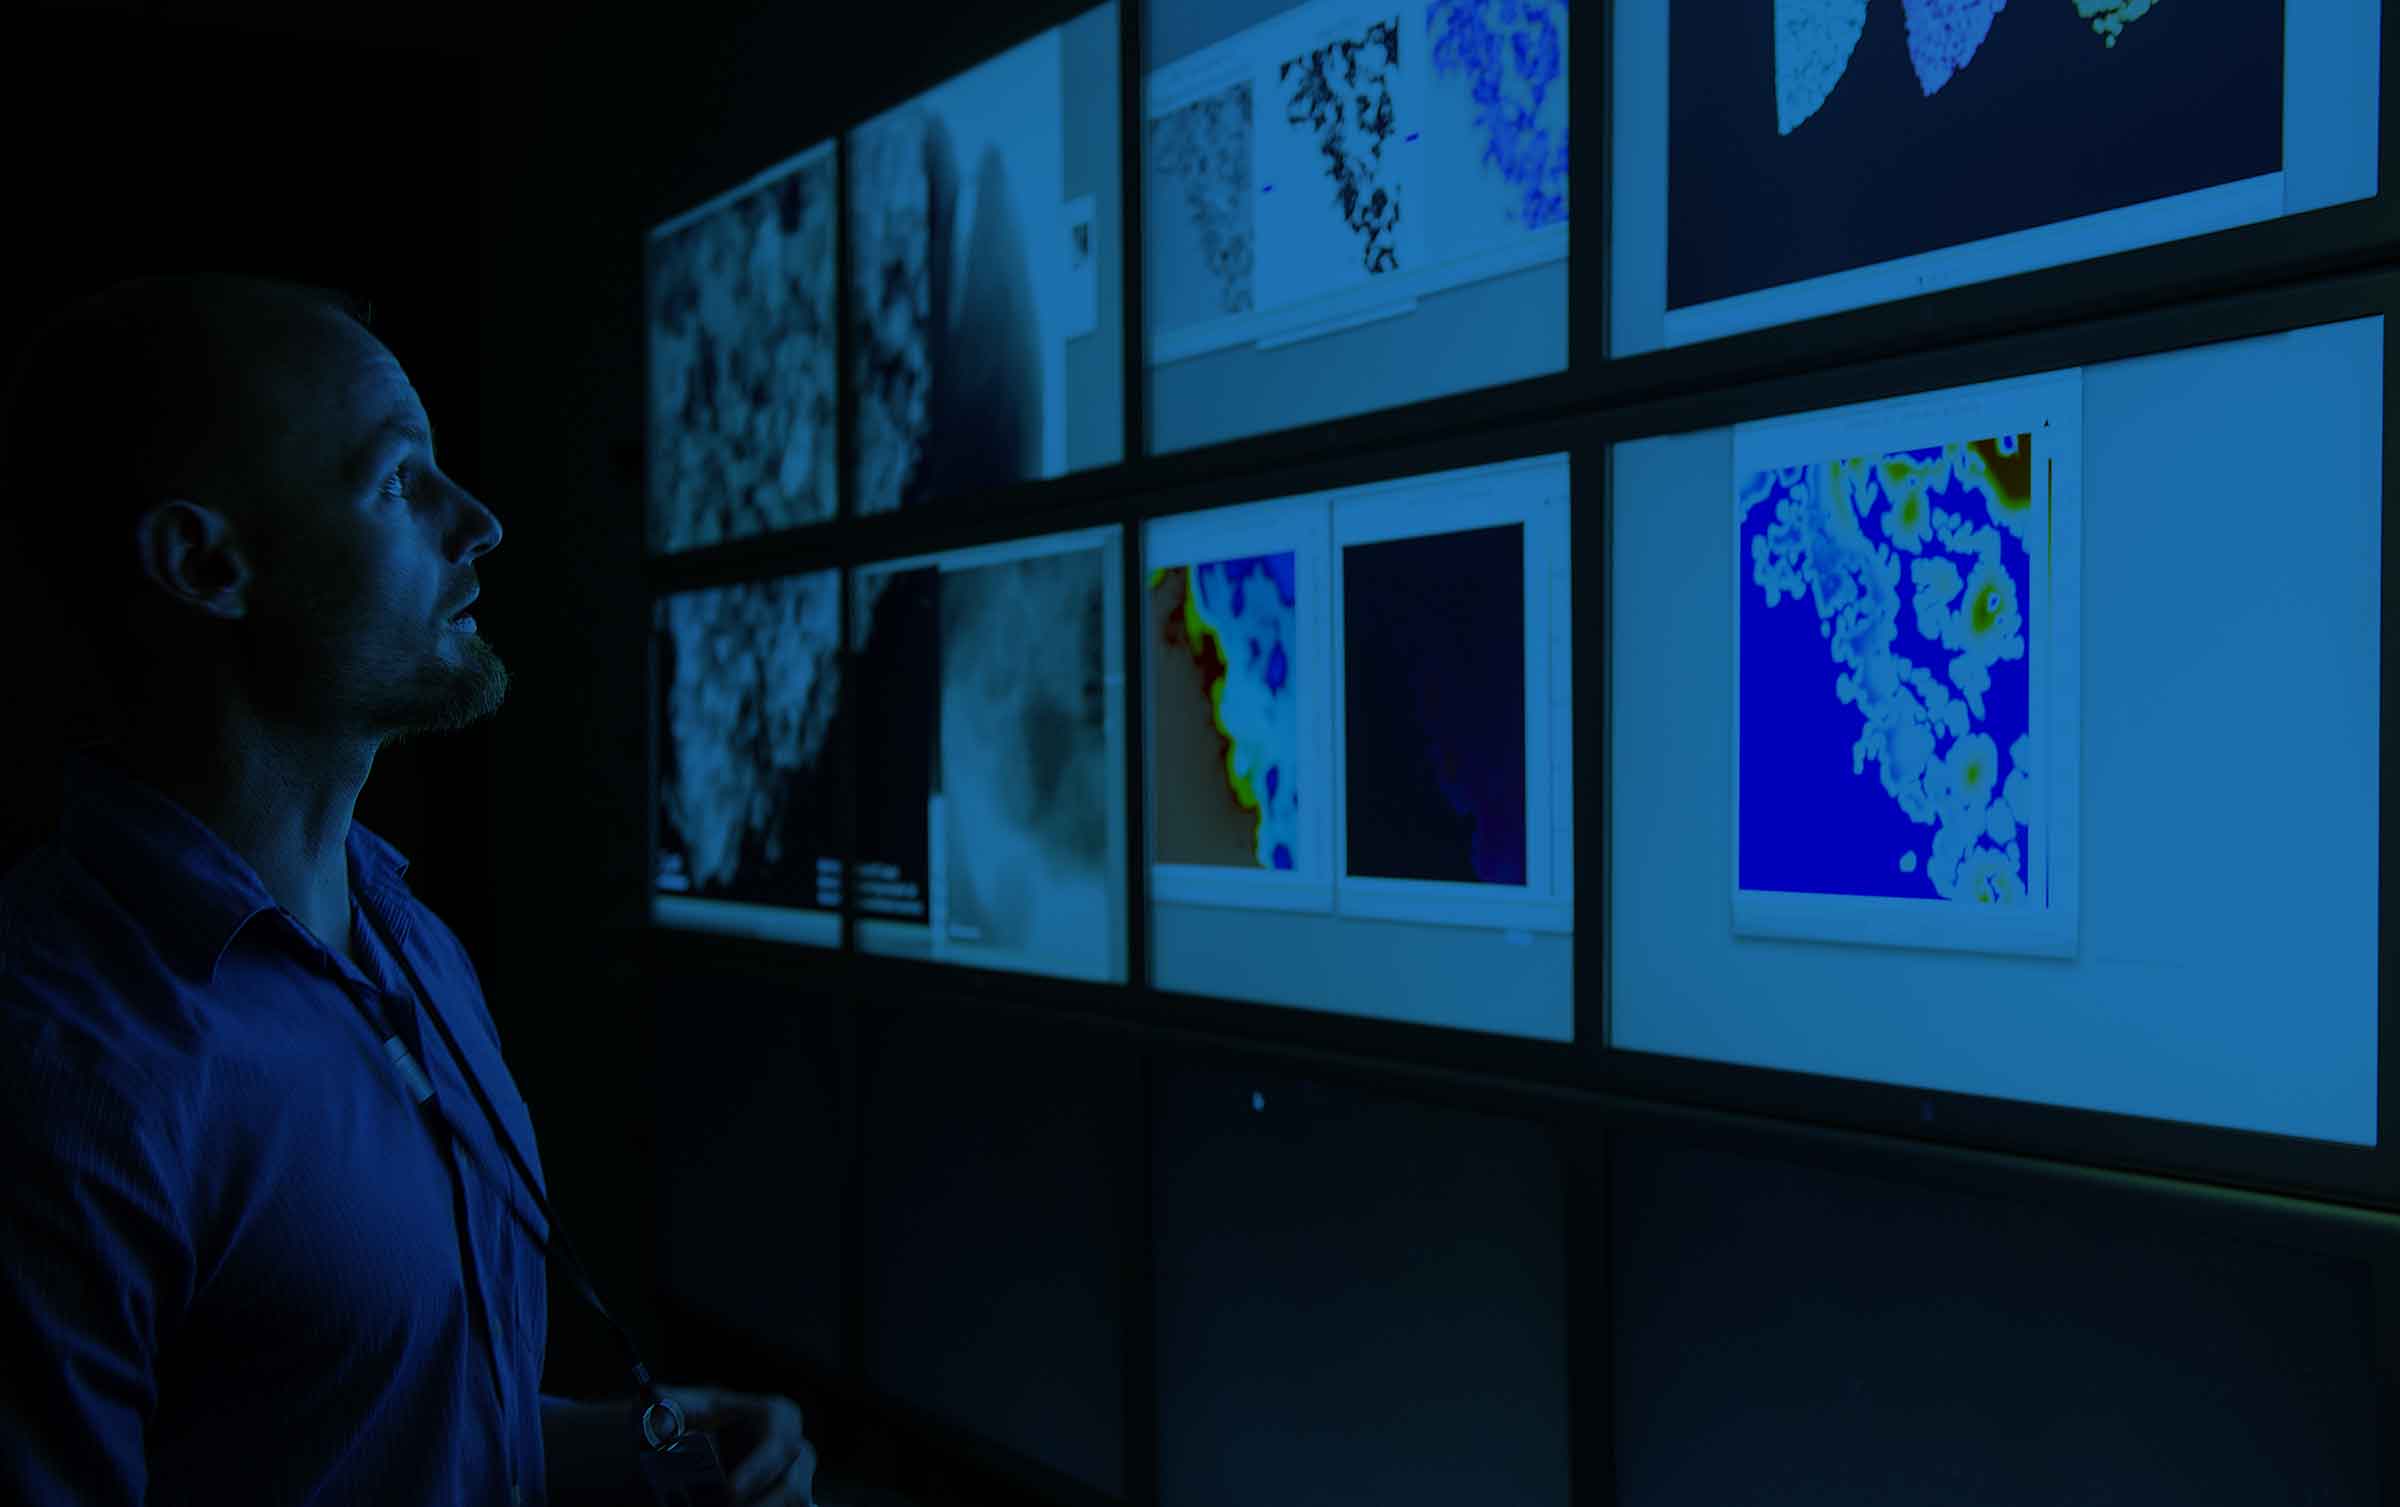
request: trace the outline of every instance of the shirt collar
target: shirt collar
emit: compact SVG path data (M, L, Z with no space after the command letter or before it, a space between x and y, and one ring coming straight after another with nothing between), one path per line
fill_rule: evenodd
M156 936L162 956L183 973L211 978L223 951L255 915L275 912L280 905L245 859L180 803L112 763L102 750L69 750L64 758L59 843L91 872L104 877L123 905ZM360 895L378 895L389 907L410 864L409 858L353 817L345 843L351 888Z

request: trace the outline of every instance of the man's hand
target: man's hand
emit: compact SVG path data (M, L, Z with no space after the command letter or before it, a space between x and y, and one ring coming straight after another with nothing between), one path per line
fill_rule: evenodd
M812 1495L817 1464L816 1450L804 1433L802 1412L796 1403L784 1396L751 1394L704 1386L661 1386L661 1390L684 1410L688 1429L713 1434L736 1502L742 1507L821 1507Z

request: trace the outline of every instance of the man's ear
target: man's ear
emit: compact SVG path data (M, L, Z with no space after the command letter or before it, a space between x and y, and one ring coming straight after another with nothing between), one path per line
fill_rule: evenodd
M247 585L250 572L242 551L235 547L239 537L234 521L214 508L184 499L170 499L144 512L136 521L133 536L134 563L140 580L175 603L218 616L233 616L239 592Z

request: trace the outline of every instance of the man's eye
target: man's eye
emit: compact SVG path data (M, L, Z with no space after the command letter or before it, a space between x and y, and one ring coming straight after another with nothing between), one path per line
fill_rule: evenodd
M386 484L386 495L405 496L406 492L405 486L395 493L391 491L392 484L399 481L407 475L409 468L404 465L395 469Z

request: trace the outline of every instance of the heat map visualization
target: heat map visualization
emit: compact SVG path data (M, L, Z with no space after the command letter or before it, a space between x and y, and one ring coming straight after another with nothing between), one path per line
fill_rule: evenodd
M1146 580L1155 672L1150 692L1156 754L1156 859L1161 862L1293 871L1303 854L1297 816L1300 802L1296 556L1289 551L1153 569Z
M2040 754L2027 644L2040 627L2028 548L2039 550L2035 435L2013 433L1757 471L1738 479L1739 558L1744 571L1739 620L1740 707L1738 887L1747 890L1917 898L1999 908L2041 904L2038 876L2029 866L2029 827L2038 811Z

